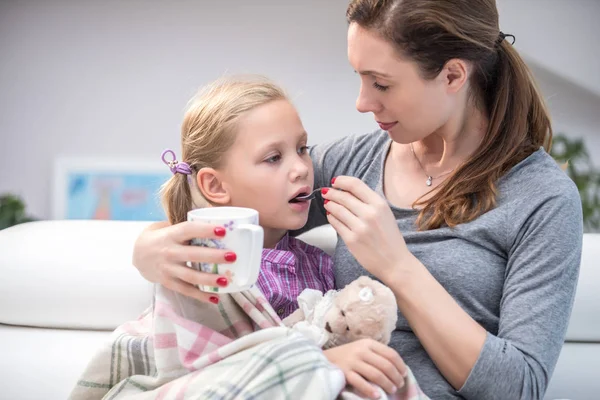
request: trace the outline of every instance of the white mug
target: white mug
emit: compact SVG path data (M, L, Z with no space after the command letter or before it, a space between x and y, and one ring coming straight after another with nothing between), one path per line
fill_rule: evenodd
M263 228L258 225L259 219L258 211L250 208L234 207L209 207L189 211L187 215L189 221L200 221L210 224L222 226L227 230L224 238L212 239L195 238L191 240L192 245L230 250L235 253L237 257L235 262L218 264L208 263L187 263L193 268L203 272L223 275L228 278L228 285L224 287L198 285L199 289L206 292L225 293L239 292L251 288L258 279L261 263L264 235Z

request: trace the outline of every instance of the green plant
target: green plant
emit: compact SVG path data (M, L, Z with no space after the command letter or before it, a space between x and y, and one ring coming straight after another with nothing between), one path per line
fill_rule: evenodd
M579 191L582 203L584 226L585 231L596 231L600 230L600 172L595 169L586 146L583 140L579 138L570 138L562 134L556 134L553 139L553 145L550 154L558 161L562 163L568 163L566 167L566 172L575 183Z
M33 221L35 219L26 215L24 202L17 196L9 194L0 196L0 230L22 223Z

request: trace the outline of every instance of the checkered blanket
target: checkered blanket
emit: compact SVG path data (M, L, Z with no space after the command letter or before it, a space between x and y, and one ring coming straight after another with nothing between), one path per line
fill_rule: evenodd
M258 289L222 296L218 306L201 303L156 285L154 304L135 321L126 323L116 329L90 362L70 396L70 400L109 399L151 399L155 400L180 399L359 399L350 388L346 388L343 373L328 361L319 347L301 334L285 327ZM422 400L427 398L420 390L413 376L410 372L405 387L392 398L407 400Z

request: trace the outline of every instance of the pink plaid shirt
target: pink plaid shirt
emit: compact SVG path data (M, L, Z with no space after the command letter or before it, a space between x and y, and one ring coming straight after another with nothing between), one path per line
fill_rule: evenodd
M257 284L260 289L274 309L282 319L288 316L298 308L297 296L305 289L310 288L325 292L334 288L334 282L333 263L331 257L321 250L286 234L278 243L274 249L263 249L261 269Z

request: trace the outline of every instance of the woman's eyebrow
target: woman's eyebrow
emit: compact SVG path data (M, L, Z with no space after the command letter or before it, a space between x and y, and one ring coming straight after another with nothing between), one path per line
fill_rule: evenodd
M384 78L390 78L392 77L388 74L387 74L373 70L367 70L358 72L356 70L353 72L358 73L361 75L373 75L378 76Z

